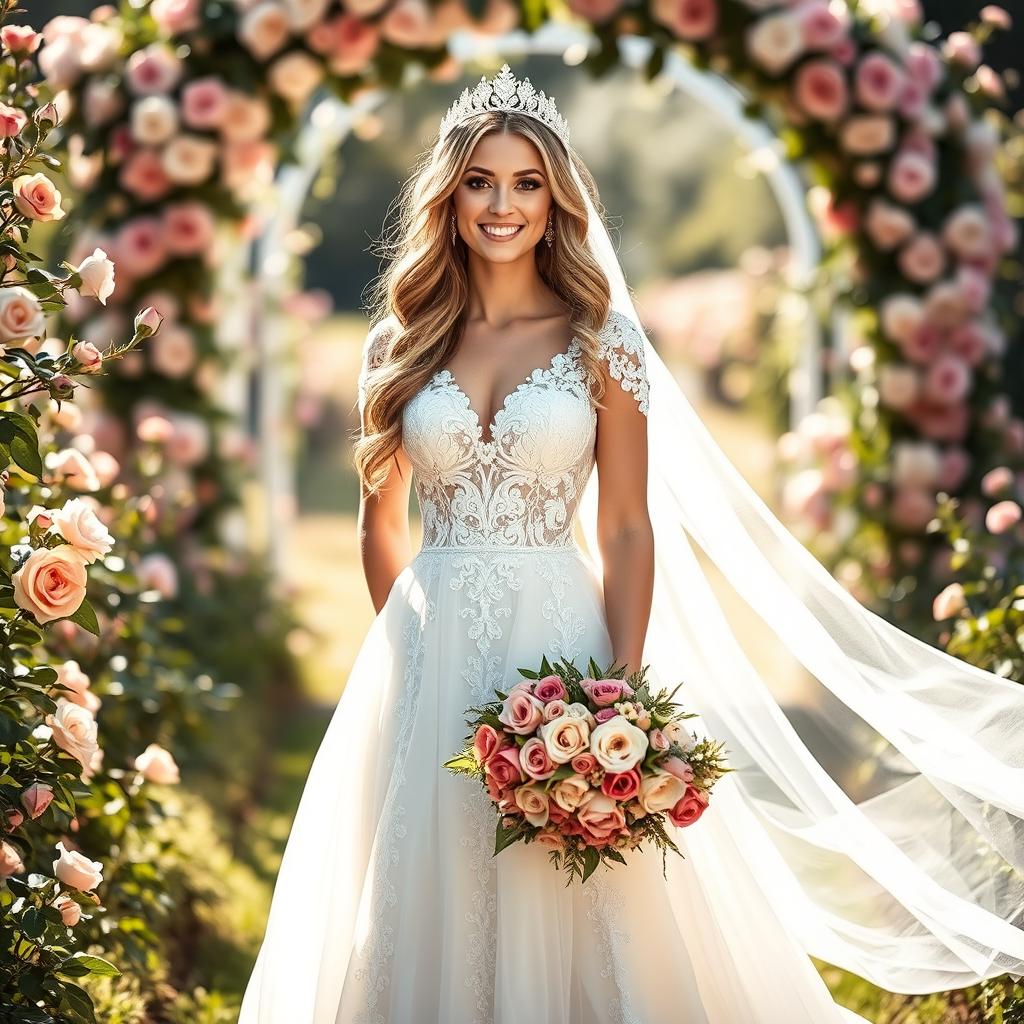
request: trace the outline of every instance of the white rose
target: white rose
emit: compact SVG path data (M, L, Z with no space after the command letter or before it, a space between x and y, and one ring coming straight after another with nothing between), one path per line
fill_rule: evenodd
M103 863L92 861L79 852L66 849L62 841L55 844L59 855L53 862L53 870L56 877L65 884L82 891L91 891L102 882Z
M182 134L171 140L163 150L161 160L163 168L172 181L181 185L197 185L207 180L213 172L219 149L214 142L197 136Z
M593 714L585 704L579 702L575 702L567 705L564 712L567 717L582 719L592 728L597 724Z
M330 4L330 0L284 0L284 5L287 15L289 24L294 32L304 32L323 20L325 14Z
M257 60L265 60L281 49L287 40L290 33L289 18L283 7L272 1L259 4L245 13L239 25L238 37Z
M679 746L685 751L693 747L694 743L691 735L680 721L670 721L661 729L670 742Z
M548 754L555 763L562 764L569 762L572 758L586 750L590 733L588 723L582 718L572 717L567 714L540 725L539 734L543 741Z
M0 341L7 342L41 336L45 329L45 317L38 300L31 292L19 286L0 289Z
M134 767L149 781L164 785L176 784L180 781L179 768L170 752L158 744L150 743L144 751L134 759Z
M642 778L638 798L641 806L646 813L659 813L674 807L685 794L686 786L679 778L667 772L657 771Z
M159 145L170 139L178 130L178 110L174 101L163 95L152 95L139 100L131 108L131 132L134 139L141 143L149 145Z
M643 759L647 752L649 741L647 734L623 716L619 715L597 725L591 736L591 750L598 762L606 771L617 772L629 771Z
M937 482L941 469L941 460L937 448L929 442L899 442L894 446L892 476L895 484L899 487L930 487Z
M799 21L787 13L767 15L757 20L748 32L747 39L747 46L753 60L770 73L777 75L784 71L803 51L803 36Z
M920 389L920 384L917 371L908 366L900 364L889 364L882 367L879 373L878 386L880 400L887 407L898 410L908 407L916 398Z
M81 498L74 498L66 502L63 507L51 514L52 520L65 540L82 555L87 563L92 563L100 556L108 553L113 547L114 539L88 502Z
M83 281L78 289L80 294L97 298L103 305L114 290L115 279L114 274L114 264L108 257L105 251L99 248L95 248L92 253L78 266L77 271Z
M93 715L88 709L65 698L58 698L56 711L46 717L45 724L51 728L53 741L62 749L71 754L82 763L83 767L88 767L98 747L97 738L97 724Z

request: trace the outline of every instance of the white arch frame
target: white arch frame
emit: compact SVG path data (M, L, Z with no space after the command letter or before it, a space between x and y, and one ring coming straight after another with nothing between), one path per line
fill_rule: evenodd
M285 441L288 424L284 406L288 383L282 373L284 325L279 302L289 286L282 239L295 227L308 191L327 154L340 146L357 120L383 103L392 93L384 89L364 92L351 106L333 97L319 101L311 109L297 146L298 161L281 168L276 181L274 213L254 247L254 301L261 305L253 319L259 459L269 567L278 576L284 568L284 529L295 506L294 460ZM758 163L779 206L790 242L790 285L799 290L808 285L821 258L820 241L806 206L806 188L795 167L780 156L777 139L768 126L745 115L742 94L722 77L696 70L675 51L668 52L662 70L680 90L702 102L721 118L759 159ZM591 33L573 26L549 23L531 34L521 30L499 36L481 36L467 31L453 34L448 51L461 63L489 55L514 56L544 54L581 56L597 42ZM814 317L806 317L799 360L790 373L791 422L796 425L820 401L820 332ZM623 65L639 69L646 63L654 46L648 38L626 36L619 40Z

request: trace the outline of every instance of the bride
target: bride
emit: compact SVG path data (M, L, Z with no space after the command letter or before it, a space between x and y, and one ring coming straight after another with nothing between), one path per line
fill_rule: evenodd
M780 525L718 451L643 333L605 228L594 181L570 145L568 127L552 101L506 67L456 100L405 193L396 254L382 283L379 317L367 340L358 384L362 428L354 456L363 484L360 524L365 575L377 613L311 768L280 869L265 937L243 1000L240 1024L818 1024L862 1019L834 1004L808 953L858 973L893 992L940 991L1023 969L1024 690L919 643L858 606ZM701 821L672 833L685 858L644 849L568 888L539 844L517 844L492 857L495 813L480 786L441 767L465 739L464 709L489 699L542 656L650 667L655 687L685 681L681 697L707 733L726 742L730 766ZM711 567L763 620L773 637L806 671L819 703L854 752L877 768L872 796L856 803L811 755L787 720L710 587ZM423 546L412 554L407 509L413 482L423 522Z

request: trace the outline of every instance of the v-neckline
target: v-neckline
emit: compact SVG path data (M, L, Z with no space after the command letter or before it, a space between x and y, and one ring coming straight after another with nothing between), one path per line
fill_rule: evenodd
M560 360L572 358L578 348L579 342L578 336L573 335L567 349L554 353L544 365L530 370L523 380L504 396L491 420L487 425L487 430L490 436L487 440L483 438L484 427L481 416L473 406L468 395L461 386L451 370L445 367L438 370L434 376L445 378L460 396L466 409L473 417L478 441L485 446L494 444L497 425L512 398L539 375L543 375L552 371Z

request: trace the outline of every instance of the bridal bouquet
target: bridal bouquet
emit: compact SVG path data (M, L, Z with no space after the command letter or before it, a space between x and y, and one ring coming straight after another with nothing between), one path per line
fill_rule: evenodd
M652 695L646 680L647 665L626 679L623 666L602 671L591 658L586 676L564 658L552 666L544 656L539 671L518 669L523 678L507 694L496 690L497 701L467 709L470 731L464 751L444 763L444 768L480 779L498 813L495 854L518 841L537 842L549 850L553 865L585 881L602 860L626 863L622 850L634 849L647 839L661 848L664 863L668 848L681 855L666 828L666 820L679 827L693 824L708 807L712 786L725 771L723 744L710 739L696 740L682 723L695 715L684 711L664 689Z

